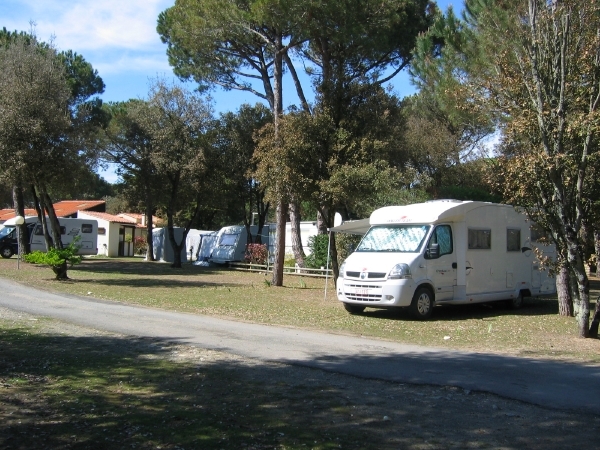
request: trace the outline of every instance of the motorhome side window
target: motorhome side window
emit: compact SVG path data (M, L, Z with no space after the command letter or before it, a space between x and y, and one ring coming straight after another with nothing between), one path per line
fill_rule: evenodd
M41 224L37 224L35 227L34 231L34 235L43 235L43 229Z
M82 228L81 229L82 233L92 233L93 229L93 228L92 224L82 224Z
M66 233L66 227L64 226L60 226L60 233L61 235L65 235Z
M540 242L544 243L549 241L548 237L546 233L540 226L536 224L532 224L531 227L531 241L534 242Z
M491 229L468 229L468 249L491 249Z
M428 246L431 250L433 244L438 244L438 252L436 257L453 253L452 233L450 225L441 225L436 227L431 236Z
M521 250L521 229L507 229L507 252L517 252Z
M417 252L419 251L430 228L428 225L383 225L371 227L362 240L356 250L358 252Z

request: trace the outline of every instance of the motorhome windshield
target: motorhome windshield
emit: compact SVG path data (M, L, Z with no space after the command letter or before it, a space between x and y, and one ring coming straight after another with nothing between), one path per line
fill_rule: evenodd
M385 226L377 226L371 227L364 237L356 250L358 252L418 252L430 228L430 225L387 225Z
M15 228L10 226L5 226L1 229L0 230L0 239L5 237L9 235L13 232Z

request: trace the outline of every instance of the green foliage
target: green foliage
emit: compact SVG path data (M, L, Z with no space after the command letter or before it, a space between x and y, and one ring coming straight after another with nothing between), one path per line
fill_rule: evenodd
M327 234L319 234L321 235L310 236L308 242L308 246L311 250L311 254L306 256L305 261L306 268L315 268L317 269L322 267L327 268L329 238Z
M51 248L47 252L35 251L25 255L24 256L25 261L34 264L41 264L49 266L55 271L60 270L63 265L66 264L70 266L81 263L82 257L76 254L80 247L78 243L81 238L77 237L66 247L62 249Z
M358 235L342 233L336 233L336 243L338 254L338 260L340 264L351 254L358 245L361 239L362 239L362 235Z

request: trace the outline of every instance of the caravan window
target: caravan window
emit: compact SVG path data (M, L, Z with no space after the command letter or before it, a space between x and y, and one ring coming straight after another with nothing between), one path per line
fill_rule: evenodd
M237 239L239 235L237 234L223 234L221 237L219 245L222 246L236 246L237 244Z
M375 226L369 229L356 250L358 252L418 252L430 228L428 225L400 225L396 226Z
M81 229L82 233L92 233L93 231L93 225L91 224L82 224L82 228Z
M491 229L468 229L468 249L491 249Z
M521 251L521 229L507 229L507 251L512 252Z
M545 230L538 225L536 224L532 224L531 227L531 240L532 242L536 242L545 243L550 242L549 237Z
M34 235L39 235L37 236L43 235L43 229L42 225L38 223L35 227L34 230ZM66 233L66 227L62 226L60 228L60 233L61 235L65 235Z

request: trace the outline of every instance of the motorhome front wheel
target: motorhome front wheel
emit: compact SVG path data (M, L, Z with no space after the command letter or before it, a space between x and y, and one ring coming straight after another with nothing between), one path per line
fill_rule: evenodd
M430 289L423 287L417 289L413 297L410 307L410 311L413 317L419 320L425 320L430 318L432 314L433 306L433 295Z

